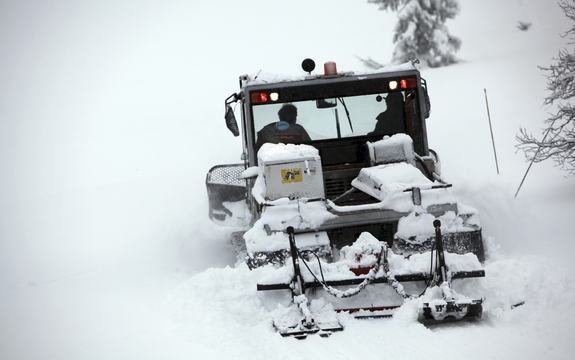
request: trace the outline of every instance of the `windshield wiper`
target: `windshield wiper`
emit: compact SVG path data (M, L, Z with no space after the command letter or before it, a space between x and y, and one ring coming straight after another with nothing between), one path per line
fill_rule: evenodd
M352 133L354 132L352 123L351 119L350 114L343 98L342 97L338 98L338 99L341 103L343 106L346 113L346 115L348 119L349 125Z

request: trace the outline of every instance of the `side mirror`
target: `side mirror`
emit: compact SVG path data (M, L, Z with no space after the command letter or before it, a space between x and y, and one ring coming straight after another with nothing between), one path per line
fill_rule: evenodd
M424 94L425 100L424 98L425 104L425 111L424 116L426 119L429 118L430 114L431 107L430 100L427 90L427 89L424 90Z
M316 100L316 107L319 109L323 109L336 107L337 105L337 99L333 98L334 99L320 99Z
M225 120L227 128L230 130L235 137L239 136L239 130L235 116L233 110L230 105L226 105Z
M430 114L431 107L430 100L428 92L426 80L425 79L421 79L422 86L423 90L424 100L425 111L423 115L425 119L429 118Z

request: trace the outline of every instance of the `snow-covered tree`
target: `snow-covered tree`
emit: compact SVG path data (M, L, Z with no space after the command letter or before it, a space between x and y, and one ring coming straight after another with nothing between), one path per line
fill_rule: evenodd
M548 94L544 101L545 105L555 105L555 110L549 118L545 120L546 127L543 131L543 136L541 140L529 133L522 127L517 138L520 143L516 146L525 152L528 159L538 162L551 158L560 166L575 175L575 108L574 104L575 96L575 52L573 48L574 42L570 41L570 49L560 50L553 63L548 67L540 67L547 75L547 86ZM565 14L573 23L572 27L563 34L575 40L575 0L560 0L559 5Z
M445 23L447 19L453 19L459 12L458 0L367 0L371 3L378 4L381 10L397 11L398 19L393 38L395 45L392 61L398 63L406 62L418 58L422 63L432 67L438 67L448 65L457 62L455 54L460 49L461 41L449 33Z

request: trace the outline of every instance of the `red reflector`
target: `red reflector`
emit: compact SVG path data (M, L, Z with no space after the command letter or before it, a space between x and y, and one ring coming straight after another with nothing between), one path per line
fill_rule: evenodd
M350 268L351 271L357 276L362 275L366 275L371 271L372 267L359 267L355 268Z
M414 78L409 78L407 79L402 79L399 81L399 85L400 89L416 88L416 79Z
M256 104L261 103L265 103L269 101L268 93L264 92L252 92L251 95L251 102Z

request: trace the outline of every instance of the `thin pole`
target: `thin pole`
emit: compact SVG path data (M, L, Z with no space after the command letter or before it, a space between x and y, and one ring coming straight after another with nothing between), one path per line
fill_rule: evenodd
M541 142L528 167L514 196L514 198L516 198L525 180L528 173L538 154L541 149L541 145L545 140L553 126L555 121L553 121L553 122L547 130Z
M531 161L523 177L519 186L518 187L514 196L514 198L516 198L525 180L528 173L529 172L532 165L534 161L535 157L531 160ZM539 151L539 148L536 153L536 156Z
M491 137L494 155L497 173L499 176L498 157L497 159L496 149L492 127L489 105L487 95L486 88L484 88L485 99L487 112Z

